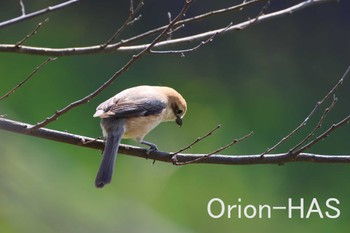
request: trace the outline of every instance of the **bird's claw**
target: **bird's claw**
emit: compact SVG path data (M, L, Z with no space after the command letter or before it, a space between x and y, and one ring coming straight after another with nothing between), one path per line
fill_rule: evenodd
M146 153L148 156L151 152L155 151L158 151L158 147L154 144L146 141L141 141L141 145L142 144L146 145L150 147L147 151Z
M159 151L158 147L155 145L150 145L150 147L147 151L146 153L148 156L151 152L155 151Z

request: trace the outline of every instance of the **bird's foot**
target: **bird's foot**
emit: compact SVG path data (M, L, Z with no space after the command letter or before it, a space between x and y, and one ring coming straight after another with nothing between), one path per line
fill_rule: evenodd
M148 156L151 152L155 151L158 151L159 150L157 146L155 144L145 141L141 141L141 144L148 145L150 147L147 151L146 153Z

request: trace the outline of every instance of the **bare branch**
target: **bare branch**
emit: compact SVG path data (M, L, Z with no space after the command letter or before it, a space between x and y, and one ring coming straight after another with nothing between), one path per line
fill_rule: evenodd
M134 15L134 1L132 0L130 0L130 4L129 13L130 15Z
M263 7L259 13L255 18L255 22L258 21L259 17L263 16L265 13L265 12L269 6L271 2L269 1L271 0L268 0Z
M197 46L187 49L175 50L161 51L153 50L150 52L157 54L181 54L181 56L184 56L185 53L193 52L193 51L197 50L204 45L205 45L208 43L213 41L216 36L230 28L233 24L232 21L229 25L211 36L205 40L200 42ZM256 22L260 16L264 15L265 11L269 5L271 1L267 1L265 5L264 5L262 9L259 13L255 18L253 22L245 27L244 28L244 29L249 26ZM169 20L171 20L171 14L169 13L168 12ZM169 38L171 39L172 33L173 31L168 32L171 33Z
M200 15L178 21L174 26L178 26L200 21L210 17L216 16L227 13L233 12L244 8L257 3L259 2L268 1L266 0L251 0L251 1L225 8L208 12ZM127 43L123 45L125 45L138 40L143 39L144 39L159 32L164 29L166 25L146 32L133 37L123 41Z
M203 46L213 41L215 37L229 28L232 24L231 22L228 26L221 31L214 34L210 37L204 41L202 41L197 45L194 47L188 49L174 50L163 51L151 50L152 53L159 54L178 54L180 53L183 57L185 53L193 52Z
M88 137L78 135L70 134L66 132L62 132L54 130L42 128L41 129L31 130L33 126L25 123L14 121L2 118L0 118L0 129L18 133L43 138L50 140L81 146L94 149L103 149L103 141ZM92 143L86 143L90 141Z
M13 24L21 22L25 20L49 13L72 5L79 2L79 0L70 0L53 6L50 6L44 9L34 12L27 14L23 14L23 7L22 10L22 15L18 17L2 22L0 22L0 28L1 28L12 25Z
M44 21L40 22L32 32L27 35L21 40L18 42L17 42L15 46L18 47L25 43L29 38L36 34L41 27L46 23L47 23L49 19L47 17Z
M25 11L25 7L23 2L24 1L20 0L20 3L22 16L26 15Z
M282 164L292 162L332 163L350 163L350 155L326 155L307 153L300 153L295 160L290 160L290 153L269 154L266 154L262 159L260 154L252 155L220 155L214 154L203 160L199 160L194 163L238 165L269 164ZM33 126L28 124L23 123L2 118L0 118L0 129L21 134L29 135L50 140L93 149L103 150L104 146L104 142L95 138L87 137L49 129L43 128L32 130ZM143 158L172 163L173 153L157 151L149 151L148 149L122 144L119 147L118 152L122 154ZM177 154L178 162L192 161L201 158L207 154ZM333 127L340 127L339 124ZM349 120L350 116L346 118Z
M130 0L130 6L129 15L128 17L123 24L114 34L107 42L102 45L101 46L102 49L104 49L116 39L127 27L131 25L138 20L139 20L141 15L135 18L135 16L144 4L144 2L145 1L141 0L140 1L135 11L134 9L133 0Z
M243 0L242 4L243 2L243 4L247 2L247 0ZM241 7L243 8L239 8L239 11L241 11L245 8Z
M198 162L202 160L204 160L213 155L217 154L222 151L225 150L230 147L247 138L253 135L253 132L250 133L238 139L235 139L230 143L226 145L221 147L214 151L210 153L197 158L193 160L189 160L184 162L179 162L176 157L173 157L173 164L178 166L181 165L185 165Z
M50 48L26 46L22 46L19 48L11 44L0 44L0 52L8 52L49 56L65 56L89 54L100 53L129 52L140 51L146 48L149 44L130 46L126 46L126 45L145 38L166 28L165 26L158 28L121 41L117 43L108 45L105 49L101 50L101 45L97 45L85 47L57 48ZM334 0L306 0L301 3L285 9L261 16L257 20L253 19L233 25L224 32L226 33L221 33L221 35L235 31L244 29L244 28L253 23L258 24L256 23L264 22L268 20L291 14L295 12L322 2L329 2ZM218 29L190 36L160 42L153 46L155 48L170 47L168 46L180 45L202 41L223 30L225 28L220 28ZM229 8L218 10L217 13L213 14L211 12L183 20L178 21L174 26L203 19L207 17L223 13L229 12L233 10L238 10L243 5L241 4L232 7L228 10ZM242 4L244 4L249 5L263 0L253 0Z
M168 40L172 39L173 30L170 30L168 33L168 39L167 37ZM172 20L171 15L171 12L168 12L169 24Z
M50 62L55 60L57 58L48 58L47 60L42 63L37 67L33 70L31 74L21 82L18 84L12 89L4 95L0 97L0 101L8 97L12 94L25 83L29 80L44 66Z
M337 101L337 97L336 99L335 95L331 104L328 108L326 108L319 121L314 129L301 141L291 149L290 148L290 153L292 153L298 148L305 143L308 139L312 137L319 128L321 128L322 125L328 113L332 110L335 105ZM295 155L297 155L296 153Z
M262 157L266 154L270 153L276 149L279 146L289 139L302 128L306 125L309 120L313 115L322 103L323 104L329 97L330 96L334 94L334 93L337 89L343 82L345 78L348 74L350 71L350 66L349 66L341 78L333 87L321 100L317 102L315 106L309 114L301 124L297 127L290 133L286 136L282 138L279 142L261 154L261 158ZM300 146L298 145L297 145L298 147ZM293 150L295 149L294 147Z
M173 153L173 156L175 156L180 153L188 149L192 148L192 146L198 143L206 138L210 136L217 130L221 127L221 125L217 125L216 127L211 130L203 136L202 137L198 137L197 139L187 146L183 148L182 148L177 151Z
M344 125L349 124L350 119L350 115L349 115L337 123L333 124L332 125L332 126L323 133L316 138L312 141L298 150L299 151L294 152L294 154L299 154L310 148L319 141L326 138L327 137L336 129ZM293 156L293 153L292 154Z
M76 107L86 103L95 97L99 94L106 88L113 83L113 81L127 71L130 67L132 65L139 59L144 55L149 52L152 48L173 26L184 14L188 9L194 0L186 0L184 6L180 12L172 22L168 26L163 32L159 34L149 46L142 51L136 55L133 55L131 59L106 82L101 86L93 92L81 99L71 103L65 107L57 111L52 115L41 122L37 123L32 129L37 129L46 125L55 120L60 116L66 113L72 109Z
M177 46L181 45L195 42L203 40L221 31L224 32L219 35L224 35L227 33L234 31L241 30L247 27L252 24L256 24L275 18L281 17L281 16L293 14L295 12L310 6L320 3L334 0L306 0L301 3L292 6L279 11L274 12L260 16L260 17L248 20L239 24L233 25L224 31L222 30L225 28L221 28L214 30L205 32L190 36L160 42L155 45L154 48L158 48L172 46L177 45ZM138 51L143 49L149 45L147 43L142 45L128 46L123 46L118 48L117 51ZM125 43L130 42L127 40L122 41ZM1 46L0 49L1 51Z

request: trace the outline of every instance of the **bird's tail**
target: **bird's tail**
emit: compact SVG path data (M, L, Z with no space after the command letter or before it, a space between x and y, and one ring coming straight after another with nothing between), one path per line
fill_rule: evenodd
M109 122L114 126L110 125L104 129L108 128L111 130L106 130L106 138L105 147L103 153L101 164L96 177L95 181L95 185L97 188L101 188L105 185L111 182L112 177L114 168L115 161L117 154L117 150L119 146L120 142L125 130L123 124L119 124L122 122L115 121L113 122ZM106 120L108 119L104 119L102 120ZM102 124L103 126L103 121Z

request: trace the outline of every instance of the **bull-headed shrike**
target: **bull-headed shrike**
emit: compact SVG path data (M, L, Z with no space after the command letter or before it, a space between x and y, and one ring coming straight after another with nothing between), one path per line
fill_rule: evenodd
M127 89L117 94L99 105L96 110L94 117L99 117L102 119L100 124L102 129L105 141L105 146L100 167L98 171L95 183L96 187L101 188L105 185L111 182L118 147L122 138L127 139L133 139L143 144L150 146L150 150L157 150L157 146L149 142L143 140L145 136L161 122L174 121L180 126L182 125L182 119L186 112L187 106L185 99L176 91L172 88L159 86L139 86Z

